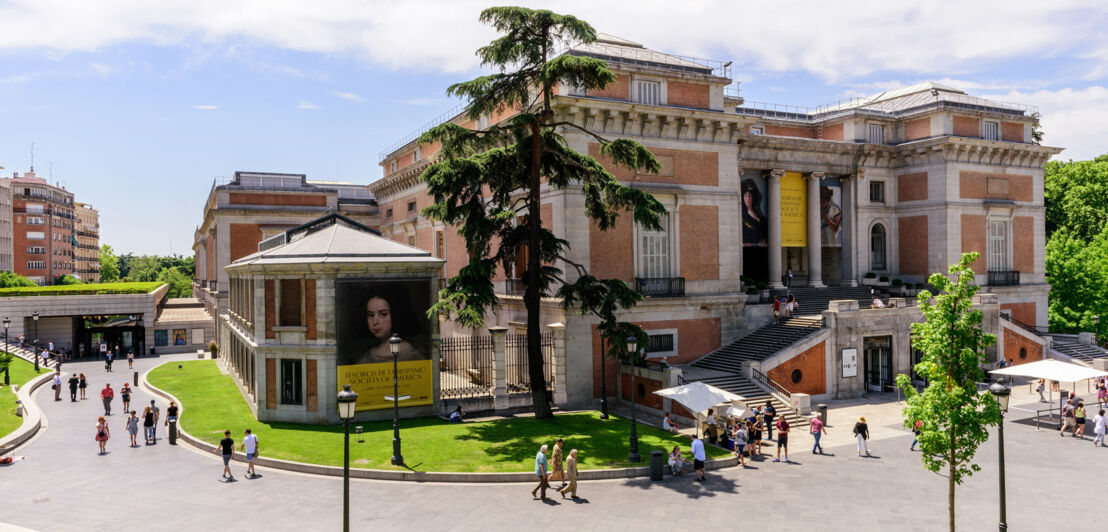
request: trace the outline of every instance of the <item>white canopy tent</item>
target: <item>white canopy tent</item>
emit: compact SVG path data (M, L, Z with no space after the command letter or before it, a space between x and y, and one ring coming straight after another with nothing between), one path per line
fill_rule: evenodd
M700 417L709 409L724 404L734 407L736 402L745 407L741 403L746 398L701 382L692 382L686 384L653 392L653 393L677 402L696 415L698 425L697 430L699 435L699 427Z
M990 371L990 374L1008 376L1020 376L1053 381L1074 383L1103 376L1108 376L1108 372L1099 370L1076 364L1050 359L1043 360ZM1053 398L1051 394L1050 403L1053 409ZM1052 387L1048 386L1048 389L1052 392Z

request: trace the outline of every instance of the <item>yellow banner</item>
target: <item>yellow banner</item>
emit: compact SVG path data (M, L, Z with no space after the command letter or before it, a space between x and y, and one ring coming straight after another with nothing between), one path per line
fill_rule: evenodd
M381 363L337 366L339 392L343 384L349 384L358 395L356 411L392 408L394 402L386 400L385 396L393 396L393 363ZM400 396L409 395L412 397L399 403L401 407L425 405L431 405L433 401L433 385L432 364L430 360L398 362L397 367L398 383Z
M782 240L781 247L807 247L807 193L806 184L801 173L797 172L787 172L780 180L780 204L781 217L780 221Z

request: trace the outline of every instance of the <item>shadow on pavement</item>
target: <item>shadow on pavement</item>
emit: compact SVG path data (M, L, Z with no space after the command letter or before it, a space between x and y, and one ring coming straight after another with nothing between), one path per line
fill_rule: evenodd
M697 499L707 497L714 497L720 494L736 494L738 485L736 481L725 478L714 472L709 472L705 482L697 482L695 474L690 473L682 477L674 477L670 476L664 477L662 481L653 481L648 477L629 479L624 482L624 486L643 489L660 488L670 489L691 499Z

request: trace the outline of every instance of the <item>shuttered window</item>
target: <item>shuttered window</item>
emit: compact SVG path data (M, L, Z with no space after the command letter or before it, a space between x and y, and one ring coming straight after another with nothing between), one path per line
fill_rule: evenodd
M636 87L637 99L638 103L650 105L660 105L660 83L653 81L636 81Z
M987 140L1000 140L1000 125L998 122L988 121L983 121L983 137Z
M302 321L301 317L302 295L301 280L297 279L282 279L280 282L280 309L279 326L302 326Z
M649 230L644 227L641 231L640 246L641 260L641 277L649 279L671 278L670 257L670 237L668 229L668 216L662 215L659 221L662 229L658 231Z
M1009 270L1008 249L1008 225L1007 221L990 221L989 226L989 245L988 268L990 270L1004 271Z
M884 144L884 126L880 124L868 124L867 134L867 142L874 144Z

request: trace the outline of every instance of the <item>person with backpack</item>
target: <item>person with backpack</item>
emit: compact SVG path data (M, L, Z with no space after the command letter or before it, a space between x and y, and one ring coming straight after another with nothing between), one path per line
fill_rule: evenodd
M1074 414L1074 403L1072 399L1068 399L1066 404L1062 407L1061 411L1062 425L1060 431L1060 436L1064 437L1067 428L1072 427L1073 437L1076 437L1076 430Z
M868 447L867 441L869 437L868 425L864 416L860 416L853 429L853 432L857 439L858 456L861 457L864 450L866 456L870 456L870 451Z
M773 435L774 419L776 415L776 410L770 401L766 401L765 406L763 409L763 413L766 430L766 439L773 440Z

